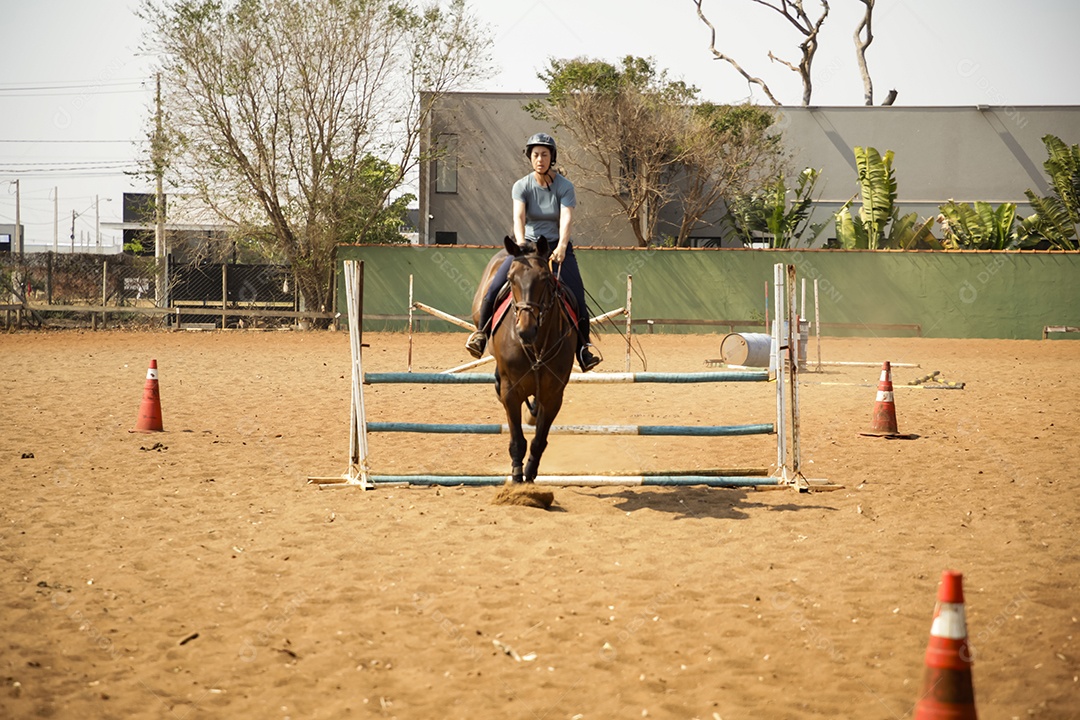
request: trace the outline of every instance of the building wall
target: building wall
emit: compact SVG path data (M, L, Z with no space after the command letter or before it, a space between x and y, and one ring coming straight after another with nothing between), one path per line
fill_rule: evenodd
M501 246L503 238L513 231L511 186L531 170L523 153L525 139L537 132L547 132L555 137L559 149L560 168L565 169L564 159L576 151L567 135L536 121L523 109L525 104L543 96L526 94L463 93L447 95L441 101L435 122L425 138L425 150L437 142L441 133L457 135L457 193L437 193L437 174L430 165L421 172L420 209L420 244L436 244L436 232L456 232L458 245ZM578 186L574 228L574 246L636 246L636 241L624 218L618 217L615 203L585 192ZM566 174L573 181L573 172Z
M785 107L780 111L776 127L781 128L795 170L811 167L823 170L816 189L820 208L815 219L823 219L858 192L857 175L852 147L859 146L895 151L893 164L901 213L918 212L921 218L937 216L939 205L951 199L962 202L1016 203L1023 215L1031 212L1024 193L1027 188L1042 196L1050 193L1043 164L1048 156L1041 138L1052 133L1070 145L1080 142L1080 106L978 107Z
M939 205L951 199L962 201L1014 202L1029 214L1024 191L1029 188L1040 194L1049 193L1043 165L1047 155L1041 137L1053 133L1069 144L1080 143L1080 106L968 107L860 107L780 108L777 122L791 155L791 176L807 166L823 170L817 186L818 207L813 220L825 220L858 191L853 146L872 146L883 152L893 150L901 213L918 212L921 218L937 216ZM578 152L566 135L536 122L523 108L526 103L544 96L527 94L458 93L442 98L426 147L443 131L458 136L458 192L437 193L435 173L425 166L420 177L421 244L434 244L436 231L456 232L458 244L495 246L512 230L510 186L530 170L521 152L524 139L536 131L550 131L557 139L561 158ZM583 191L579 184L575 239L577 246L635 247L636 240L616 204ZM831 223L817 244L835 236Z

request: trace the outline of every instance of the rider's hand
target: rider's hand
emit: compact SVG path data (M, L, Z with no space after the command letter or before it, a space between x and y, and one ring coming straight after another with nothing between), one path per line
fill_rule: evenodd
M559 243L552 252L551 257L553 261L560 264L564 261L566 254L566 246L561 243Z

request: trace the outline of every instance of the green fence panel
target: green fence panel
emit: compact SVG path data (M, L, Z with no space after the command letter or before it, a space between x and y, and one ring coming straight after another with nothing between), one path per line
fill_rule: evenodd
M794 263L799 277L807 281L806 315L813 316L813 280L818 280L818 303L823 335L912 336L967 338L1040 338L1045 325L1080 325L1080 253L1016 252L910 252L888 251L679 249L594 249L576 249L593 315L625 305L627 275L633 275L633 312L636 332L709 332L762 329L765 315L773 313L771 284L774 263ZM370 330L402 330L407 324L409 275L413 276L415 300L469 320L475 287L495 248L428 246L340 246L339 258L365 261L364 328ZM418 330L457 331L461 328L422 313L415 314ZM343 283L339 282L339 307L344 307Z

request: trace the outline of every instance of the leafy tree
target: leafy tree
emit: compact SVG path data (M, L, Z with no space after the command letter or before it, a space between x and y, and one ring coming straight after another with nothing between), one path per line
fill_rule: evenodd
M586 59L552 60L540 77L548 85L547 99L530 103L526 108L536 117L568 131L581 151L580 157L567 157L567 163L576 170L575 180L584 190L613 199L630 225L641 247L657 242L663 209L676 206L680 217L673 241L675 245L686 245L694 228L723 198L747 191L777 172L783 155L777 138L767 132L773 121L771 113L754 106L724 106L696 102L698 90L680 81L671 81L647 59L628 56L617 66L603 61Z
M1048 152L1048 158L1043 165L1050 178L1053 194L1047 197L1038 196L1029 189L1025 193L1035 213L1022 221L1019 235L1031 244L1043 243L1049 246L1064 249L1075 249L1079 248L1077 227L1080 222L1080 145L1067 146L1060 138L1048 134L1042 138Z
M389 200L421 161L418 141L435 103L445 93L479 76L486 66L485 37L461 0L452 0L444 10L435 3L419 8L410 0L144 0L140 12L149 24L148 49L159 55L162 66L168 160L162 164L162 144L154 160L181 193L192 194L245 237L266 243L292 266L307 307L329 309L335 247L339 243L390 240L408 199Z

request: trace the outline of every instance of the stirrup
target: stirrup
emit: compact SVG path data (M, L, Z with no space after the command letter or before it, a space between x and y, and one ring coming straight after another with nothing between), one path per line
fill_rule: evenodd
M589 349L595 346L586 342L578 351L578 362L583 372L587 372L596 367L603 359L592 354Z
M477 330L472 333L467 340L465 346L470 355L478 360L483 356L486 346L487 339L485 334L481 331Z

